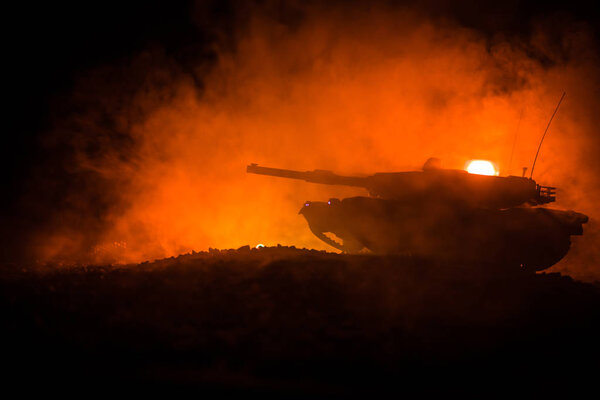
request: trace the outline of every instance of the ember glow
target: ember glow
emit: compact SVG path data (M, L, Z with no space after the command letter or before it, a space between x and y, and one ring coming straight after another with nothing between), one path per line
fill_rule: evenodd
M485 160L471 160L466 167L466 171L472 174L486 175L491 176L498 175L498 172L492 162Z

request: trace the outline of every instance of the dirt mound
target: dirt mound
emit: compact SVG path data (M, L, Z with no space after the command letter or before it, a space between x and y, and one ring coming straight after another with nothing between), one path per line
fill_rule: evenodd
M447 265L409 257L382 257L367 255L345 255L283 247L254 249L246 247L236 250L214 250L129 266L91 266L29 271L5 267L0 278L0 304L4 317L4 353L12 371L12 381L43 380L49 385L84 383L106 388L124 384L140 388L175 388L283 395L328 396L371 393L375 390L422 391L474 390L485 385L506 389L518 383L529 383L557 373L583 379L592 377L600 346L600 287L556 274L533 274L478 265Z

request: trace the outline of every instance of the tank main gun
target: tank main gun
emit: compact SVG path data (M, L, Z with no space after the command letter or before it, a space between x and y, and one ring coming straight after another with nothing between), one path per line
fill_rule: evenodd
M331 185L338 185L360 187L368 187L367 177L343 176L335 174L331 171L325 170L301 171L258 166L260 165L253 163L247 166L247 172L249 173L272 176L287 178L292 179L303 180L307 182Z
M421 202L439 201L456 204L494 209L510 208L524 204L539 205L555 201L555 187L538 185L532 178L513 176L503 177L472 174L461 170L426 167L430 164L426 163L423 170L381 173L365 176L342 176L326 170L300 171L259 166L258 164L247 165L247 173L273 176L329 185L339 185L364 188L373 197L393 200Z

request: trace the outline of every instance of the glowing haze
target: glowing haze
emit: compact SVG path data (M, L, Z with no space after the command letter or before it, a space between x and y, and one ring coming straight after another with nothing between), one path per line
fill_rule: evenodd
M332 250L312 235L298 211L305 201L364 194L362 190L318 185L244 173L247 164L254 162L267 166L304 170L329 169L344 175L417 169L430 157L441 158L443 167L462 169L469 159L492 160L502 175L522 175L522 167L530 165L542 132L563 90L568 94L549 132L537 163L534 180L559 188L557 207L577 210L591 216L584 237L574 239L576 249L557 267L585 277L594 274L587 266L599 263L590 249L597 243L596 207L592 199L600 195L598 179L598 60L585 26L574 24L562 32L558 43L547 34L554 21L540 21L527 41L486 36L443 19L430 18L407 10L307 10L293 23L285 23L268 13L256 13L236 29L233 46L216 45L217 60L196 66L191 74L158 49L150 50L116 66L105 66L83 78L72 97L83 109L58 121L51 143L68 140L76 155L70 169L102 180L103 187L81 189L70 194L72 206L62 212L65 217L34 238L40 261L131 262L214 248L280 244ZM115 69L144 79L136 88L110 79ZM98 209L90 199L97 190L104 201Z

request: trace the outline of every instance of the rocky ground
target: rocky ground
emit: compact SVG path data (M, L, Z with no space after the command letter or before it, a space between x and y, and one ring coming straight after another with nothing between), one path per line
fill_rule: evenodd
M184 390L203 393L272 395L276 397L365 397L375 392L424 393L470 392L480 397L523 390L554 390L558 382L568 382L567 387L585 387L597 380L600 349L600 286L556 274L534 274L482 265L451 265L407 257L386 257L367 255L344 255L283 247L212 251L134 265L25 268L17 265L4 265L0 273L0 309L2 313L4 383L29 391L78 390L110 391L124 387L136 391Z

